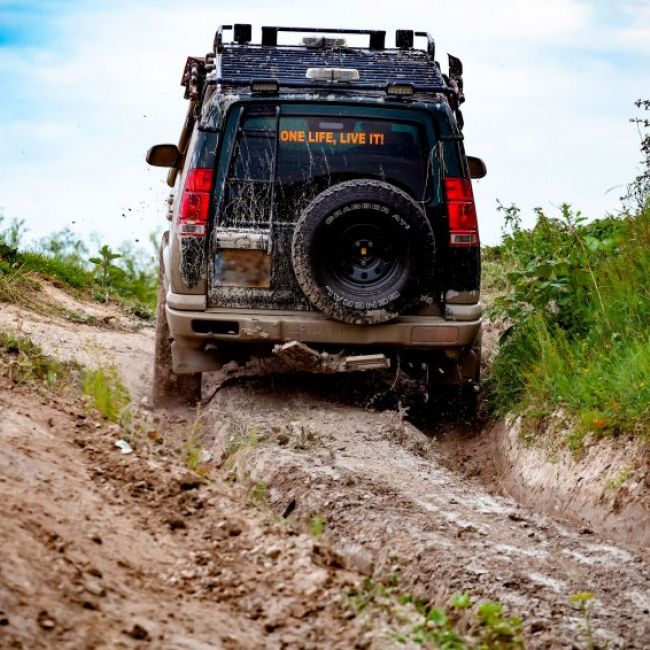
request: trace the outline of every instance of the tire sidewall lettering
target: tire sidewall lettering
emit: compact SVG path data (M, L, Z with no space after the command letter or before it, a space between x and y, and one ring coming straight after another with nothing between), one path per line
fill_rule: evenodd
M325 285L325 289L328 296L337 304L347 308L369 311L379 309L383 309L391 303L397 301L401 296L400 292L395 291L385 298L368 302L352 301L339 294L338 292L328 285Z
M339 219L348 213L363 210L377 212L383 215L388 216L394 220L399 225L406 230L410 230L410 225L405 221L399 213L393 213L391 216L391 208L377 203L369 202L354 202L339 208L326 217L323 223L327 226L331 226Z

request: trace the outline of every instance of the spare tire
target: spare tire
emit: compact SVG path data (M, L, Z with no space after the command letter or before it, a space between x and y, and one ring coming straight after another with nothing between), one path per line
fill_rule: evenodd
M417 303L430 288L435 250L433 231L421 206L402 190L385 182L373 180L353 180L334 185L319 195L305 208L296 225L292 243L292 263L298 283L310 302L323 313L344 322L356 324L376 324L392 320Z

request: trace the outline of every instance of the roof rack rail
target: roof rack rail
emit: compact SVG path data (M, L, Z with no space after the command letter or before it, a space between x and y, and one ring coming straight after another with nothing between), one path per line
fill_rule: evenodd
M278 46L278 36L279 32L292 33L305 33L351 35L369 35L369 50L381 50L385 49L386 30L348 29L334 28L300 27L262 26L262 46L273 47ZM219 26L216 32L214 42L214 54L221 53L224 44L223 37L224 31L233 31L234 42L240 45L250 43L252 35L251 24L235 24ZM414 37L424 37L427 41L427 53L433 60L435 57L435 41L429 32L406 30L397 30L398 48L403 49L412 48Z

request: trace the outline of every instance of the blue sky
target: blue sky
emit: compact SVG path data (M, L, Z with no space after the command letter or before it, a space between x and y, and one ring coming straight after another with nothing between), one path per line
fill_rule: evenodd
M441 61L448 50L464 59L467 101L465 106L467 151L485 158L489 176L475 184L483 241L491 244L499 239L501 220L495 200L519 203L530 222L535 205L553 213L566 200L593 218L615 209L625 184L636 174L639 137L630 122L635 98L650 96L650 3L645 0L602 1L554 0L532 3L485 0L442 0L402 4L381 0L357 2L330 0L325 11L322 3L268 2L199 2L71 0L0 1L0 211L8 218L25 218L34 239L68 225L87 238L93 231L114 245L124 240L145 242L149 232L165 226L165 173L144 163L144 153L152 143L176 141L186 107L179 81L186 55L208 52L218 23L286 24L428 30L435 36Z

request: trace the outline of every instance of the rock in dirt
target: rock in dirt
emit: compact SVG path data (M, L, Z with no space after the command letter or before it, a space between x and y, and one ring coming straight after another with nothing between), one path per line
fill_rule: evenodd
M151 640L148 631L140 624L136 623L126 634L132 638L136 640Z
M53 629L56 627L56 623L54 619L50 616L46 610L41 610L37 617L37 622L39 626L43 629L48 631Z
M115 447L119 448L122 454L129 454L133 453L133 450L129 443L125 440L122 439L115 441L114 446L115 444Z
M359 543L348 542L343 544L337 545L334 549L342 561L342 565L348 570L357 572L363 575L369 576L373 574L375 561L372 554Z
M178 481L178 485L181 491L188 491L196 489L200 487L205 484L205 480L198 475L188 471L180 477Z

